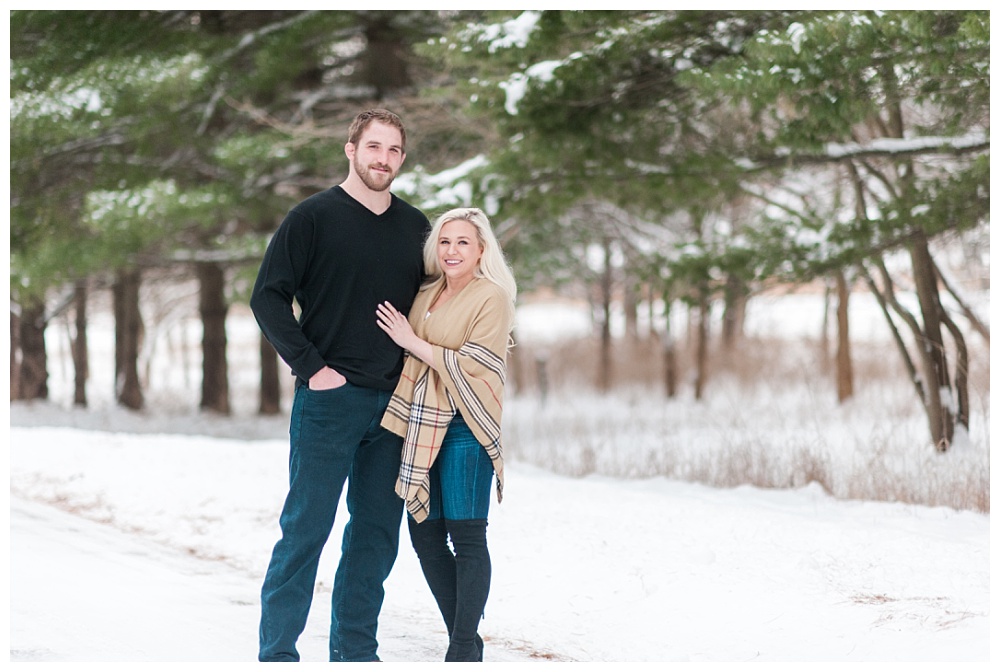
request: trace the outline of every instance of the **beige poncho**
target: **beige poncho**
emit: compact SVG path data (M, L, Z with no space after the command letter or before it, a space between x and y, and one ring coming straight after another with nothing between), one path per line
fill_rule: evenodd
M503 465L501 438L501 412L506 370L506 358L514 307L501 288L487 279L476 278L446 303L430 314L428 310L440 293L441 286L424 289L417 295L408 319L417 336L433 345L434 368L414 356L407 355L402 373L381 425L404 439L401 469L395 492L406 501L406 508L418 523L429 514L429 472L440 448L449 424L457 411L461 413L473 434L490 456L497 478L497 500L502 501Z

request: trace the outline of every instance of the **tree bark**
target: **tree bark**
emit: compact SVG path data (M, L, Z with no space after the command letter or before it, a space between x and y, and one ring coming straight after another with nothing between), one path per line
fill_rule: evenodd
M260 397L259 404L259 415L277 415L281 409L281 391L280 386L278 356L274 348L262 333L259 339L260 347L259 347L261 367Z
M699 288L699 305L696 338L696 371L694 388L695 398L700 401L703 397L708 375L708 354L710 307L709 292L707 286Z
M623 305L625 321L625 334L627 338L631 343L635 343L639 340L638 319L638 314L639 294L631 278L626 277L624 284L624 296Z
M137 269L125 269L118 272L113 292L114 302L116 345L115 351L116 371L116 399L120 405L133 410L140 410L145 405L138 372L138 363L142 325L139 301L139 291L141 284L141 272Z
M955 388L957 397L956 422L967 429L969 428L971 409L968 388L968 376L969 356L965 338L955 322L946 312L942 310L942 320L952 336L955 343L957 358L955 369Z
M225 271L218 263L198 263L196 267L196 273L199 280L199 310L203 328L202 351L203 358L202 373L202 394L200 408L226 415L231 412L229 396L226 323L228 307L225 296Z
M374 87L376 92L375 97L379 100L411 86L412 82L407 65L410 56L407 42L388 17L378 16L364 28L364 33L368 44L364 52L364 61L363 76L366 83Z
M726 280L724 293L725 299L725 305L722 318L722 330L721 334L723 349L730 350L735 346L742 335L745 321L746 289L743 283L737 276L730 274Z
M990 340L989 328L975 313L963 298L959 294L954 286L954 283L950 282L940 268L935 263L935 271L939 280L958 305L963 314L970 323L974 330L980 334L988 345Z
M10 400L21 400L20 381L20 312L12 302L10 310L10 347L9 351L10 357Z
M927 355L927 361L929 365L927 385L929 420L932 439L937 449L942 452L949 449L954 436L955 412L950 402L952 387L942 333L941 307L936 274L926 238L921 232L916 235L911 245L910 252L918 301L923 319L922 342L920 346Z
M610 322L610 316L612 293L612 255L610 239L605 238L603 243L604 253L604 271L601 278L601 297L602 319L600 339L599 365L597 386L600 391L605 392L611 388L612 366L611 354L612 344Z
M916 324L914 319L903 314L895 299L890 279L886 270L882 274L883 280L886 284L885 290L880 290L868 270L862 266L862 272L869 288L879 305L907 371L921 404L924 405L926 396L922 382L917 372L917 368L897 327L890 314L890 304L908 325Z
M19 398L25 400L48 399L47 376L47 358L44 334L46 326L45 307L44 302L22 305L19 334L21 357L19 369Z
M838 300L837 309L837 335L836 372L838 401L842 403L853 396L853 370L850 346L849 325L849 307L850 289L843 271L838 271L835 275L836 287Z
M74 394L74 405L84 407L88 405L87 399L86 386L89 376L89 364L87 330L87 319L88 289L86 279L77 282L74 288L74 305L75 329L71 346L75 377Z

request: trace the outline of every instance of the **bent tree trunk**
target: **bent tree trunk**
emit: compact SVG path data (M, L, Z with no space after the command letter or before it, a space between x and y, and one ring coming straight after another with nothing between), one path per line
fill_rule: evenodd
M203 355L201 408L228 415L230 411L228 380L226 318L228 307L225 297L225 271L218 263L202 263L197 265L196 270L199 281L199 309L203 327L202 351Z
M138 410L143 407L144 401L138 371L138 363L142 325L139 303L139 291L141 283L141 272L136 269L124 269L118 271L113 290L116 342L115 346L116 382L116 399L119 404L129 409Z

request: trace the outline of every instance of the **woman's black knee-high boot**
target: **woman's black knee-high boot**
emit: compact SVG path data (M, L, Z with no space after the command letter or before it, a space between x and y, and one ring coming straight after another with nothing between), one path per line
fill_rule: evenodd
M450 642L445 661L482 661L482 644L477 632L489 593L491 577L491 563L486 541L487 519L469 520L446 520L445 523L454 548L455 576L455 613Z
M417 555L423 574L443 617L449 636L452 632L454 623L456 592L456 565L454 556L447 542L447 530L443 519L428 520L418 523L408 516L408 525L412 545Z

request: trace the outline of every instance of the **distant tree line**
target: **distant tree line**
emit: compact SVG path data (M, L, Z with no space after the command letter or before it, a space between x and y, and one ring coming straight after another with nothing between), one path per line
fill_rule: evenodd
M290 203L343 177L342 135L352 115L364 106L383 105L401 112L412 130L407 195L430 213L466 198L489 209L525 288L569 284L585 287L598 315L602 351L598 387L611 386L611 297L623 296L629 325L641 297L660 300L669 326L672 312L685 306L696 318L695 396L703 395L708 375L711 308L722 303L722 343L736 342L747 299L778 283L826 282L837 297L837 395L848 399L853 388L847 309L851 288L863 283L878 300L926 414L933 445L946 451L960 426L969 427L969 334L988 339L988 330L935 257L935 241L981 232L989 223L989 11L408 11L287 11L11 12L11 398L45 398L44 330L57 311L75 310L74 355L78 380L86 381L87 293L107 286L115 299L118 402L135 409L144 404L136 363L143 322L137 295L145 273L178 268L198 281L204 330L202 407L228 413L225 317L231 302L244 300L235 277L254 272L268 238ZM277 360L262 340L261 412L277 411ZM661 336L668 367L676 343L669 330ZM916 294L916 308L899 299L903 292ZM75 400L87 403L82 381Z

